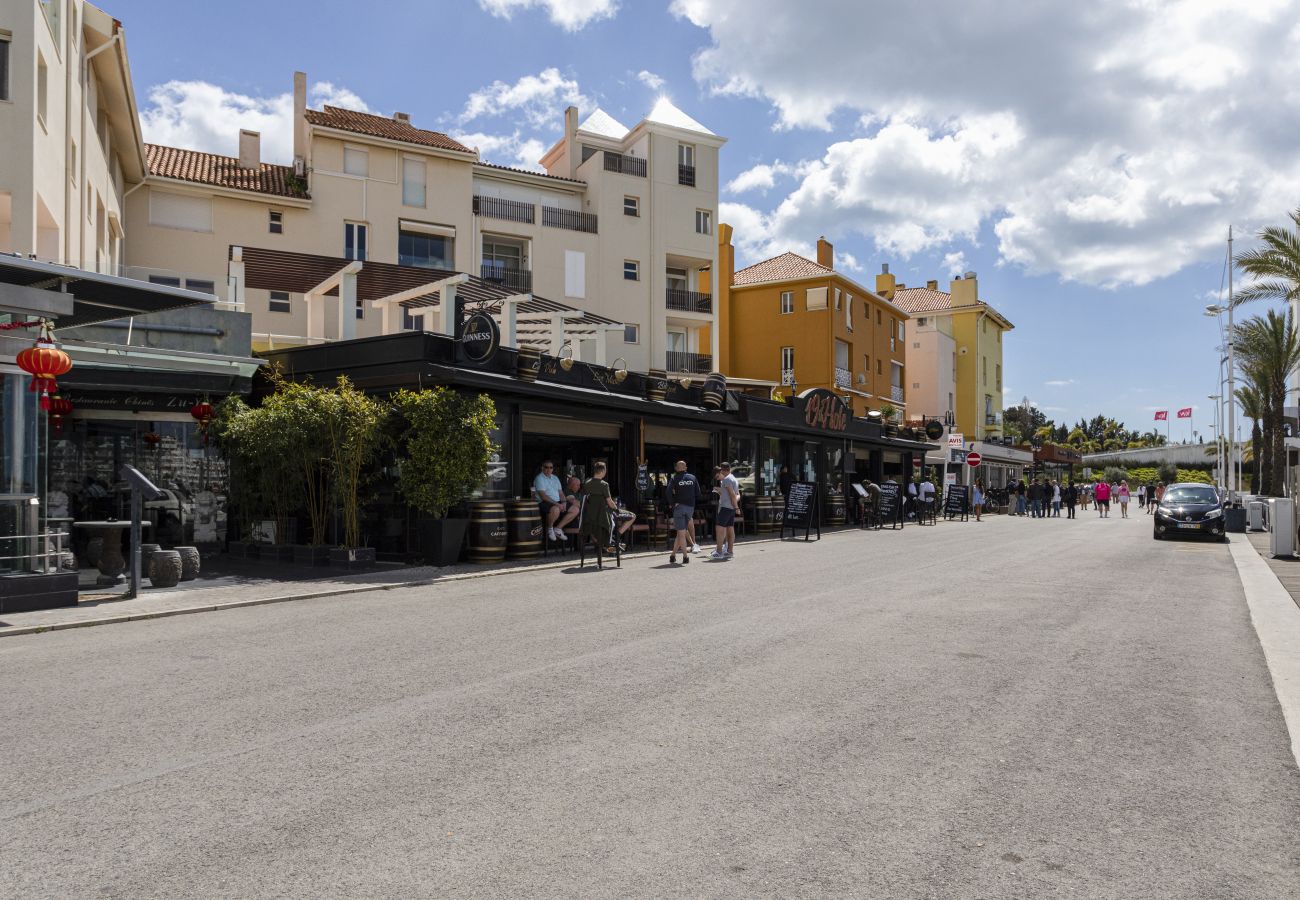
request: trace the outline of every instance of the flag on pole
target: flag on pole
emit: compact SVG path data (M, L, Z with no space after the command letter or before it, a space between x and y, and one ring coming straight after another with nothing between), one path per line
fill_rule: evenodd
M1154 421L1168 421L1168 410L1160 410L1155 412Z
M1177 416L1179 419L1188 418L1192 418L1193 408L1189 408L1185 408L1177 410Z

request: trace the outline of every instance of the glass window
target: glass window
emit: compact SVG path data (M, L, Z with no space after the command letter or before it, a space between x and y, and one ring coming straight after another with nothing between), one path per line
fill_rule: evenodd
M47 115L48 87L48 69L43 57L38 50L37 55L37 117L44 127Z
M181 280L179 277L156 275L149 275L149 283L166 286L181 288Z
M418 326L416 318L411 312L410 308L402 306L402 328L405 330L417 330Z
M639 198L634 196L625 196L623 206L624 214L628 216L639 217Z
M364 301L358 299L354 301L355 305L355 318L358 320L363 320L365 310Z
M399 233L398 258L399 264L419 267L449 270L454 269L454 237L404 231Z
M758 490L762 495L771 496L776 496L780 494L779 474L782 463L781 442L776 438L764 437L759 440L758 476L759 480Z
M10 100L9 78L8 76L9 68L9 57L10 39L4 36L0 36L0 100Z
M842 293L840 288L834 288L834 307L836 311L841 311L843 302Z
M404 158L402 163L403 169L403 205L417 207L425 207L425 163L419 160Z
M695 149L693 145L685 144L678 144L678 165L694 167L695 163L694 154Z
M283 234L283 214L279 211L269 211L269 232L273 234Z
M794 347L781 347L780 356L781 370L784 382L787 373L793 373L794 367Z
M347 222L345 226L345 258L349 260L367 260L367 236L368 228L367 224Z
M633 281L639 281L639 262L632 260L625 260L624 264L623 273L624 280Z
M193 291L210 294L215 294L215 284L213 280L195 279L186 279L186 289Z
M635 324L624 324L624 343L633 344L639 343L639 325Z
M728 457L732 467L731 472L739 483L742 499L756 496L757 490L756 438L748 435L741 436L731 435L728 442Z
M270 312L281 313L290 313L291 309L290 296L288 292L284 291L270 291L268 307Z
M794 310L793 291L783 291L780 296L780 312L783 314L793 313Z
M697 233L707 235L712 234L711 223L711 212L707 210L696 210L695 217L695 229Z
M368 152L360 148L344 147L344 170L346 174L364 177L368 175Z

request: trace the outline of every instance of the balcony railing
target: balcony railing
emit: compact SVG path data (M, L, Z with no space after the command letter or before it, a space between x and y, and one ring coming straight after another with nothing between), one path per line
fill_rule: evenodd
M622 154L604 151L603 169L606 171L639 177L647 177L647 161L643 158L632 157Z
M589 233L597 233L597 214L542 206L542 226L559 228Z
M850 370L845 368L836 367L834 371L834 383L836 388L849 389L852 385L852 374Z
M521 293L531 292L532 286L531 271L490 262L484 262L481 266L481 275L482 279L498 284Z
M675 351L667 351L666 356L666 369L670 374L678 372L687 372L693 374L709 374L712 370L712 355Z
M712 299L710 294L692 291L668 288L665 295L666 309L710 314L712 311Z
M535 223L535 208L534 204L494 197L475 195L473 199L473 214L486 217L530 224Z
M986 414L985 419L986 420L985 425L991 427L996 427L1002 425L1002 418L1000 414Z
M904 401L904 389L899 385L891 385L891 400L900 403Z
M679 184L694 187L696 184L696 171L694 166L689 165L679 164L678 169Z

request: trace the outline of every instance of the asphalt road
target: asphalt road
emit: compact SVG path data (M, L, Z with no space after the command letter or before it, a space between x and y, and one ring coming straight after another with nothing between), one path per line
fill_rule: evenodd
M743 545L736 561L668 569L662 556L603 573L556 571L6 639L0 643L3 718L0 727L0 894L15 897L606 897L1279 898L1300 896L1300 783L1271 681L1225 546L1151 542L1148 518L1099 520L1086 513L1078 522L1013 519L830 537L814 545Z

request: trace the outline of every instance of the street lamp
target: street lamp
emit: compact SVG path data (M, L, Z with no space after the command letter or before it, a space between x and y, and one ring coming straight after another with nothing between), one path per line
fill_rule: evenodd
M1227 338L1228 388L1225 400L1228 405L1227 416L1227 456L1230 466L1233 459L1233 442L1235 430L1235 375L1233 311L1234 307L1232 287L1232 266L1230 262L1228 276L1228 302L1223 305L1210 304L1205 307L1205 315L1217 317L1222 313L1227 313ZM1230 501L1234 496L1239 486L1236 482L1235 472L1229 471L1225 480ZM1229 229L1229 258L1231 261L1231 251L1232 237Z
M1222 425L1220 421L1222 394L1208 395L1207 399L1215 401L1214 427L1216 452L1216 476L1221 484L1226 484L1226 478L1223 465Z

